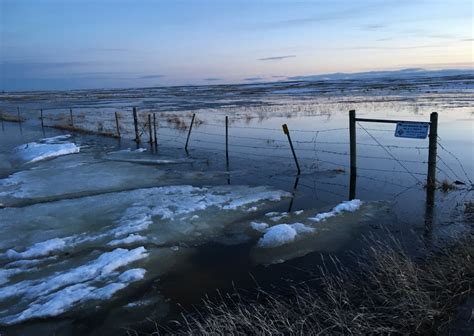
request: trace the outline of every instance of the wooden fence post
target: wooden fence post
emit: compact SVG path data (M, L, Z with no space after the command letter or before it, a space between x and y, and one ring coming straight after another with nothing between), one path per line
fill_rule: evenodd
M43 112L43 109L40 109L40 113L41 127L44 128Z
M73 117L72 108L70 108L70 109L70 123L71 127L75 128L74 127Z
M18 106L17 107L17 111L18 121L21 125L22 120L21 119L20 110Z
M193 114L188 133L186 142L185 147L185 151L187 151L189 141L191 132L192 130L193 125L195 117L195 114Z
M153 115L153 122L154 138L154 142L156 146L157 144L157 131L156 116L154 112Z
M133 107L133 117L134 121L135 137L135 141L138 145L140 142L140 140L138 128L138 120L136 107Z
M350 147L350 167L351 173L352 175L356 175L356 111L354 110L350 110L349 113L349 125Z
M430 122L429 145L429 149L428 164L427 183L427 187L432 188L436 187L436 169L437 147L437 136L438 120L438 116L437 112L433 112L430 116Z
M151 114L148 114L148 122L149 138L149 142L152 146L153 142L153 138L152 127L151 118Z
M286 124L283 124L282 127L285 134L287 135L290 146L295 162L297 169L298 175L299 175L301 171L300 168L296 155L294 149L291 139L290 134L288 128Z
M118 114L117 112L113 113L115 114L115 121L116 127L117 137L120 138L121 138L121 136L119 124L119 119Z
M228 166L229 164L229 160L228 143L228 116L226 116L225 119L225 134L226 140L225 138L226 144L226 162Z

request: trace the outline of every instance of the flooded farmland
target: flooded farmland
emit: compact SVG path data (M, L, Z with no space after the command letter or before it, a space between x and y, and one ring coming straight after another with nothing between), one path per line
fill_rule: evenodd
M464 205L473 200L474 158L474 76L470 75L437 78L352 80L235 85L166 87L120 90L4 93L0 95L0 110L3 118L0 135L0 329L9 334L104 335L125 333L129 330L154 330L150 320L160 322L178 318L180 312L200 303L202 298L237 287L252 290L257 282L262 288L285 286L288 279L299 281L306 269L316 269L327 256L336 256L350 266L351 254L363 250L367 237L396 238L415 256L427 246L433 249L472 230L472 225L464 216ZM357 177L350 177L349 110L355 110L356 117L429 122L431 112L439 113L436 179L440 187L430 194L425 187L428 167L428 140L394 137L395 124L361 122L356 124ZM297 169L283 124L287 125L301 173ZM137 130L134 126L133 108L137 111ZM156 144L148 143L156 135ZM141 142L134 142L137 132Z

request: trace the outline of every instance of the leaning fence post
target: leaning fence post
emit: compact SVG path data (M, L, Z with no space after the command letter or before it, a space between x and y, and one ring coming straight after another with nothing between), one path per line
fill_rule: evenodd
M226 147L226 161L227 165L229 164L229 160L228 145L228 116L226 116L225 119L225 127Z
M18 121L21 125L22 119L21 121L20 110L18 106L17 107L17 111Z
M154 142L156 146L157 144L157 131L156 116L154 112L153 115L153 122L154 138Z
M185 151L187 151L189 140L193 125L195 117L195 114L193 114L192 119L190 125L185 146Z
M117 137L119 138L121 137L119 123L119 119L118 114L119 113L115 112L115 119L116 127Z
M153 136L152 129L151 118L151 114L148 114L148 124L149 138L149 142L152 146L153 142Z
M350 147L350 171L351 175L356 175L356 111L354 110L350 110L349 113L349 125Z
M430 124L429 143L429 147L428 166L427 183L427 187L432 188L436 186L436 168L437 146L437 139L438 117L438 113L433 111L430 115Z
M286 124L283 124L282 127L285 134L287 135L290 146L295 162L297 169L298 174L300 174L301 171L300 168L296 155L294 149L291 139L290 134L288 128Z
M73 115L72 108L70 108L70 123L71 127L74 127L73 119Z
M138 129L138 123L137 112L136 107L133 107L133 117L134 121L135 137L135 141L137 144L140 143L140 139Z
M41 127L44 128L43 112L43 109L40 109L40 113Z

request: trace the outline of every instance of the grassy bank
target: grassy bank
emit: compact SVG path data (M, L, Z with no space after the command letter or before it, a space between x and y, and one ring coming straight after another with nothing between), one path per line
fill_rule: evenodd
M305 285L293 287L291 294L283 296L261 291L253 296L234 294L225 296L218 300L207 300L193 313L183 315L182 320L171 327L162 328L157 334L204 335L366 335L370 334L413 335L439 335L449 333L449 326L456 315L456 311L460 304L473 294L474 278L474 238L470 234L456 243L428 255L421 260L414 261L399 247L392 248L376 243L370 249L367 256L359 258L357 272L349 271L337 262L333 261L336 271L328 272L323 268L319 271L320 276L317 288Z

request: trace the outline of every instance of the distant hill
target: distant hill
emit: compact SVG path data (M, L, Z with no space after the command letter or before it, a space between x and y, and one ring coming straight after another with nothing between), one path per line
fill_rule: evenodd
M316 75L296 76L288 77L288 80L302 81L329 80L341 80L374 79L383 78L406 79L420 77L440 77L451 76L470 75L474 75L474 69L454 69L432 70L428 70L421 68L408 68L406 69L391 71L373 71L353 73L337 73Z

